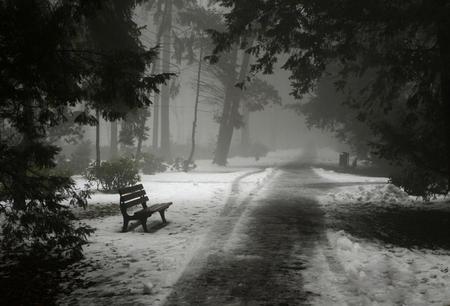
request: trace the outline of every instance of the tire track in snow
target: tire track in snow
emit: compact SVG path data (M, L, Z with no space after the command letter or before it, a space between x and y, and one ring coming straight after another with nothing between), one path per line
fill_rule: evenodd
M230 213L220 220L225 220L210 237L186 270L167 299L167 305L306 305L312 293L304 289L302 273L308 263L317 242L324 239L324 224L323 213L310 193L301 185L312 175L310 170L303 166L291 171L283 171L270 185L270 191L255 199L249 199L251 209L243 211L239 214L243 204L234 205L232 197L228 201ZM232 219L235 212L238 216L230 227L226 222L226 218ZM235 229L237 236L232 236ZM240 219L243 226L239 227Z
M260 190L266 186L272 179L275 175L277 171L274 171L264 178L264 183L252 189L245 198L241 199L241 184L244 179L257 174L267 171L267 168L262 168L241 175L233 180L229 194L225 204L220 213L216 222L202 240L198 242L198 247L196 252L194 252L191 258L181 270L178 276L173 282L175 285L179 279L186 278L197 273L204 265L210 255L217 252L221 252L228 240L231 236L234 228L245 210L248 203L252 200L255 195L256 191ZM172 289L159 299L158 305L165 305L168 297L172 294Z

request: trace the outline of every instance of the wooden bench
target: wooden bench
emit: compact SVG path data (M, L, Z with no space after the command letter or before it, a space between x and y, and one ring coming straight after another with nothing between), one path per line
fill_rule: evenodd
M128 229L128 224L130 220L139 220L141 223L145 232L148 232L146 224L147 220L153 213L158 212L162 219L163 223L166 223L165 212L172 203L173 202L161 203L157 204L147 207L148 198L142 184L133 186L119 189L120 199L120 209L123 216L123 232L126 232ZM142 210L135 211L133 215L129 215L127 212L128 209L133 207L137 205L142 205Z

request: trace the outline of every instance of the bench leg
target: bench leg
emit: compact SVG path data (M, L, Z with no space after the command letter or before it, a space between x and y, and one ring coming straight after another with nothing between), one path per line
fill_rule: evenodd
M159 211L159 213L162 219L163 223L167 223L166 219L165 218L165 210L161 210L163 211Z
M145 219L141 219L142 226L144 230L144 232L148 232L147 226L146 222L147 224L147 218L143 218Z
M123 225L122 232L127 232L128 227L129 219L124 217L123 221Z

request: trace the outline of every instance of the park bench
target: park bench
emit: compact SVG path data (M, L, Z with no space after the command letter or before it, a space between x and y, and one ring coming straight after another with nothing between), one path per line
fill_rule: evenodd
M123 232L126 232L128 229L128 224L130 220L138 220L140 221L145 232L148 232L146 223L148 218L155 212L159 212L163 223L166 223L165 212L172 203L172 202L163 203L155 204L151 206L147 207L148 198L142 184L139 184L134 186L119 189L120 199L120 209L123 216ZM133 215L129 215L126 210L138 205L142 205L142 209L135 211Z

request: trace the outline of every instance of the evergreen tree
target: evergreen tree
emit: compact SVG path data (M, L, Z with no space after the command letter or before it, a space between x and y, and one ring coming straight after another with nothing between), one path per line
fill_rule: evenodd
M136 1L109 0L89 1L80 0L68 1L33 0L21 1L6 0L0 3L0 96L0 119L8 133L2 132L0 136L0 197L2 201L1 212L6 216L2 225L1 260L15 260L30 256L35 267L40 262L47 261L56 266L57 262L79 258L86 238L93 231L88 227L75 225L73 213L60 202L74 196L75 202L85 205L85 199L75 192L71 179L55 172L55 157L61 149L48 141L50 129L67 120L67 109L84 103L85 110L76 115L75 122L95 125L99 120L93 115L96 111L106 119L116 119L124 116L128 111L151 104L147 96L157 90L157 85L167 80L171 75L148 75L144 72L156 55L156 50L145 50L138 40L139 30L131 17ZM112 37L120 37L121 46L108 44ZM116 101L121 97L121 108L111 101ZM8 209L10 203L13 209Z

